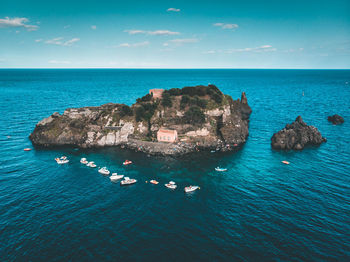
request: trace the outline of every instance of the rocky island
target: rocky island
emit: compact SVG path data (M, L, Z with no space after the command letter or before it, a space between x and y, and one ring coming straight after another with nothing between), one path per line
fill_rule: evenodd
M247 102L246 94L242 92L241 99L233 100L230 95L225 95L214 85L206 86L192 86L181 88L173 88L168 90L158 89L153 89L145 96L137 99L135 104L130 107L124 104L109 103L96 107L70 108L65 110L62 115L56 112L39 122L30 136L32 143L37 146L49 147L56 146L77 146L83 148L118 146L151 154L170 155L179 155L187 153L206 150L227 151L236 150L245 143L249 133L248 131L249 117L252 111Z
M344 123L344 118L341 116L337 114L330 116L328 116L328 121L333 123L334 125L338 125Z
M324 142L326 142L326 138L324 138L316 127L312 126L308 126L303 120L301 116L298 116L295 121L291 124L286 124L285 128L274 134L271 139L271 145L273 149L290 150L292 149L297 150L301 150L307 145L319 145Z

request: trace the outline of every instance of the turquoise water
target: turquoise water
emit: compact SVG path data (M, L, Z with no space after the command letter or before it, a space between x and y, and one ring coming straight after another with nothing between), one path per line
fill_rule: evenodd
M0 256L2 261L97 261L101 260L138 261L258 261L265 260L322 261L327 260L350 261L350 70L103 70L96 70L0 70ZM132 103L152 88L168 88L209 83L216 84L222 91L236 99L245 91L253 111L250 120L250 135L246 144L239 153L189 155L181 159L163 158L151 158L139 153L112 149L90 150L86 151L72 148L24 152L23 148L31 146L28 136L38 121L56 111L61 112L70 107L95 106L110 102ZM294 120L300 114L305 122L316 126L329 141L319 147L310 147L301 152L278 152L270 149L270 139L272 134ZM137 184L127 187L121 187L92 169L83 166L79 163L80 157L86 157L101 166L107 166L111 171L121 173L138 180ZM336 127L327 121L327 116L336 113L342 115L346 122ZM66 154L71 162L67 165L58 167L53 158ZM186 195L182 189L189 184L199 185L202 189ZM178 189L172 192L162 185L171 180L177 181ZM218 165L228 168L227 173L218 173L213 170ZM122 163L126 158L134 161L133 166L123 167ZM159 185L145 184L151 179L158 179ZM281 164L282 159L290 161L290 166Z

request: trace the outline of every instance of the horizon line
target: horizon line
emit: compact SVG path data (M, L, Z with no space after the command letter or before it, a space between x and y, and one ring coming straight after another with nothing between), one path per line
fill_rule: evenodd
M31 70L36 69L44 69L48 70L53 69L60 69L65 70L70 69L74 70L75 69L95 69L93 70L100 69L122 70L134 70L132 69L139 70L193 70L350 70L350 68L228 68L222 67L224 68L217 67L209 68L211 67L205 68L195 68L197 67L189 68L180 68L182 67L176 68L178 67L170 68L160 68L156 67L152 68L140 67L119 67L121 68L115 67L117 68L109 67L80 67L82 68L76 67L6 67L8 68L3 67L5 68L0 68L0 70L11 70L19 69L23 70L27 69Z

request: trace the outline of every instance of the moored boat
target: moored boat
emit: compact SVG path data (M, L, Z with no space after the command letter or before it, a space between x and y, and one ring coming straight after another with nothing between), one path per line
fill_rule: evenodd
M65 164L69 162L69 161L66 156L62 156L61 158L55 158L55 160L57 163L58 164Z
M198 186L187 186L189 187L185 187L184 190L186 193L195 191L196 190L201 188Z
M86 158L81 158L80 163L85 164L85 165L89 163L88 162Z
M123 163L123 165L128 165L132 164L132 161L128 160L125 160Z
M91 161L87 163L86 166L93 168L95 168L96 167L96 163L95 165L94 161Z
M101 174L105 175L109 175L110 173L110 171L105 167L101 167L103 168L99 168L98 172Z
M121 179L125 176L123 175L119 175L116 173L112 173L111 177L110 175L110 179L112 182L116 182L116 181Z
M33 149L29 148L24 148L24 151L31 151Z
M150 183L155 184L159 184L159 182L155 180L150 180Z
M283 160L285 161L280 161L284 164L289 165L290 163L290 162Z
M214 169L219 172L223 172L227 171L227 168L223 168L217 167Z
M177 188L177 184L176 186L175 182L171 181L167 184L165 184L166 187L170 189L176 189Z
M131 179L128 177L124 177L124 181L123 179L120 183L122 185L130 185L135 183L138 181L135 179Z

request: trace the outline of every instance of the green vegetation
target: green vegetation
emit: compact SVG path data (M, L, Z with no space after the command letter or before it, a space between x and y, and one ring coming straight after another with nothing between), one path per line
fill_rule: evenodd
M162 106L167 107L172 107L172 103L171 96L169 92L170 91L165 90L162 95Z
M139 121L145 120L149 122L153 115L155 111L158 106L158 103L143 103L135 108L135 117L137 122L141 122Z
M206 108L208 101L206 99L202 99L197 96L191 97L188 95L183 95L181 99L180 104L181 109L184 109L187 105L190 106L196 105L197 106L201 108Z
M191 106L187 112L186 110L184 117L184 121L189 124L200 124L204 122L205 120L205 116L204 114L198 106Z
M182 94L182 90L178 88L173 88L169 90L168 91L171 96L178 96Z
M133 115L133 111L132 110L129 106L125 105L122 105L121 109L120 107L120 116L123 117L129 115L127 116L131 116Z
M149 94L147 94L141 98L138 98L136 99L137 103L146 102L147 102L151 101L153 96Z

